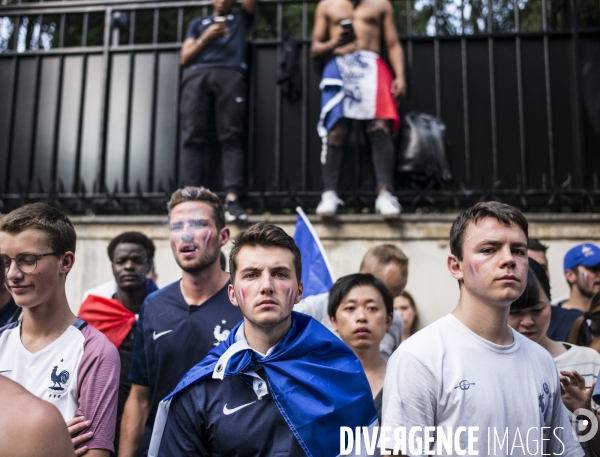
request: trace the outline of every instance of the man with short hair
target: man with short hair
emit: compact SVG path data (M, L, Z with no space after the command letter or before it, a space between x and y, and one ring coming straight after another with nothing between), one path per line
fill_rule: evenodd
M303 294L301 254L293 239L280 228L266 223L259 223L237 234L230 255L231 282L228 291L231 302L240 309L244 317L243 322L234 328L228 338L185 376L176 389L162 402L153 433L149 456L249 456L302 455L337 456L340 451L340 427L368 426L376 421L376 414L368 383L360 364L350 349L311 317L292 311L294 303L299 302Z
M365 130L370 144L378 195L375 206L377 212L387 217L398 217L402 208L392 193L396 156L393 138L399 126L397 103L406 91L403 50L396 32L392 3L386 0L321 0L317 5L311 45L311 57L328 61L324 69L320 87L322 91L320 120L317 129L323 141L321 157L324 192L315 213L324 216L334 215L342 202L337 195L337 189L346 140L352 120ZM383 43L393 74L381 57Z
M359 359L367 377L380 421L383 395L382 391L386 369L386 362L380 354L380 343L391 326L393 315L393 299L389 290L381 280L370 274L363 274L359 273L346 276L338 279L331 289L329 296L328 313L333 327L338 333L340 337L353 351Z
M6 275L6 283L16 303L23 311L23 319L0 329L0 370L3 375L19 383L30 392L56 406L67 423L78 455L85 453L89 457L108 457L114 450L113 444L115 429L120 363L117 350L103 334L72 313L66 297L65 286L66 277L75 262L76 234L70 220L60 211L42 202L22 206L0 219L0 262Z
M359 273L369 273L383 281L390 291L393 298L400 295L406 286L408 275L408 259L402 250L393 244L381 244L371 248L365 253L360 266ZM328 314L329 292L307 297L295 306L294 310L312 316L337 335L333 327ZM380 347L381 355L386 361L402 341L403 321L399 313L394 310L392 323L381 342Z
M575 438L561 398L561 386L553 359L545 349L510 328L507 324L511 303L520 297L526 285L528 265L527 249L528 222L516 208L497 202L482 202L466 210L453 223L450 234L450 254L446 263L451 274L459 283L460 297L456 309L450 314L429 325L404 342L389 360L383 391L383 427L436 427L430 449L438 455L456 455L459 448L487 456L495 444L493 430L507 437L499 452L503 455L525 455L524 440L531 440L526 431L536 428L535 445L540 447L540 455L584 456L583 451ZM455 433L460 427L475 427L476 441L468 440L468 433ZM439 435L441 431L454 437L450 451ZM381 443L388 450L395 444ZM403 448L403 454L415 452ZM423 438L423 433L417 433L417 438Z
M585 243L571 248L566 254L564 258L564 273L570 289L570 295L567 300L556 305L568 309L576 309L584 312L588 312L591 298L596 293L600 291L600 247L591 243Z
M239 309L231 304L228 295L229 275L220 268L220 249L229 241L230 232L226 226L223 207L218 197L207 189L200 187L185 187L174 192L167 205L169 216L170 244L176 261L182 271L182 279L148 296L141 309L135 335L134 348L129 379L132 383L131 391L125 405L121 428L120 457L146 456L159 402L173 390L183 375L213 348L226 339L230 331L242 318Z
M108 255L117 289L115 293L108 296L89 294L80 307L79 316L91 325L105 334L118 350L121 362L117 416L117 424L115 436L115 454L118 455L118 447L120 435L120 426L124 407L131 388L131 383L128 379L132 358L135 330L135 324L143 302L147 295L157 290L156 285L153 280L147 279L147 275L152 269L155 250L154 244L151 239L139 232L123 232L110 241L107 250Z
M225 199L225 215L228 221L245 220L246 215L239 201L244 182L244 162L243 139L246 111L247 36L253 21L257 0L242 0L240 11L233 13L234 0L213 0L213 15L195 18L190 23L180 52L180 64L185 67L181 84L182 172L183 185L201 186L202 172L206 173L212 153L208 150L209 130L209 120L214 107L216 134L221 147L223 184L227 193Z

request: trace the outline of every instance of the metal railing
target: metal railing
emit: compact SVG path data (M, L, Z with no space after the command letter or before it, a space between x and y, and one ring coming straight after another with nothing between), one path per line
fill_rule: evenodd
M194 17L212 12L207 1L93 0L18 2L0 6L0 211L31 201L46 200L75 212L90 210L97 213L160 211L179 178L179 85L182 73L177 60L188 22ZM600 84L589 84L590 75L582 70L600 61L600 0L395 0L395 20L405 50L408 91L400 112L421 111L436 115L446 123L454 185L440 189L434 181L419 183L399 175L396 194L404 206L434 210L466 206L482 199L495 198L528 208L598 210L600 159L600 122L589 101L599 96ZM247 205L259 209L281 211L299 204L314 208L321 191L319 155L321 143L315 128L319 113L319 79L322 66L308 57L316 1L261 0L255 26L249 40L249 107L247 131ZM372 207L375 183L367 154L349 147L341 193L350 208ZM297 103L289 103L276 83L283 39L287 33L302 38L300 65L302 97ZM218 153L207 169L206 184L219 191Z

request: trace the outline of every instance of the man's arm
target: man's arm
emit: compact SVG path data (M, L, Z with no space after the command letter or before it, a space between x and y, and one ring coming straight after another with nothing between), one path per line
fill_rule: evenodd
M391 2L386 1L383 24L383 35L387 50L389 61L395 76L391 89L392 95L395 99L400 99L406 94L406 86L404 70L404 55L402 47L397 35L393 17L393 10Z
M315 20L313 30L310 55L314 59L328 59L335 55L344 54L353 51L349 49L344 46L354 46L356 38L353 32L344 31L332 39L329 35L329 19L327 15L327 1L322 1L318 3L315 14Z
M75 416L81 416L87 421L82 424L86 427L82 434L84 435L92 433L91 439L85 441L85 445L89 450L85 455L89 457L96 456L109 456L114 450L114 442L116 423L119 383L119 376L121 368L119 354L115 347L103 334L89 326L81 329L85 339L83 356L78 368L78 406Z
M121 424L119 448L119 457L135 457L137 453L143 434L145 425L149 414L151 399L151 392L149 387L133 383L131 387L131 391L125 404Z
M229 30L225 23L213 23L198 37L189 37L183 42L180 55L180 66L186 66L193 62L198 55L200 55L209 43L217 39L224 37L228 34Z
M254 14L256 9L257 0L242 0L241 2L241 6L246 12L250 14Z

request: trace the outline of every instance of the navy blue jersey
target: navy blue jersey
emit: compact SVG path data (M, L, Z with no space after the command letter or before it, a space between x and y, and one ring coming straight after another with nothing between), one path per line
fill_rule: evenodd
M562 303L556 306L551 306L551 317L549 327L546 334L551 339L555 341L566 342L571 328L574 323L579 317L583 315L583 311L576 309L566 309L561 307ZM589 331L588 323L584 323L584 328ZM591 333L589 338L591 342Z
M4 307L0 309L0 327L10 324L17 321L19 317L22 309L17 306L12 297L11 297Z
M258 400L254 390L240 375L219 380L209 379L195 384L173 399L161 443L159 453L160 457L215 456L239 457L246 456L274 456L278 457L306 455L279 411L270 393ZM263 371L261 377L267 379Z
M226 24L229 30L229 34L225 37L207 43L205 48L191 65L193 69L216 67L234 68L245 72L247 68L246 57L246 52L247 46L246 42L247 36L253 20L253 15L242 9L234 14L230 14L226 16ZM200 17L191 21L186 34L186 39L191 38L195 39L199 38L206 29L214 23L215 15L205 17Z
M186 372L205 357L210 350L226 339L230 330L243 318L239 308L232 305L229 299L227 291L229 283L200 306L190 306L185 302L180 289L180 280L147 297L139 314L134 343L134 348L129 379L134 383L150 387L152 397L150 411L138 455L146 457L156 413L159 402L172 391Z

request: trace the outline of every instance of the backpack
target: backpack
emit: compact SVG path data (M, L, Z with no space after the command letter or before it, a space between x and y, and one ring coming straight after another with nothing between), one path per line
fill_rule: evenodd
M435 180L439 186L443 187L451 183L453 178L449 168L446 154L445 125L440 119L424 113L410 112L406 115L400 134L400 154L398 162L398 171L410 175L413 180L425 183Z
M292 104L301 99L302 91L302 87L301 74L299 66L299 60L302 44L302 40L293 36L285 35L282 45L282 53L280 65L281 71L277 79L277 84L281 86L282 93L288 100Z

